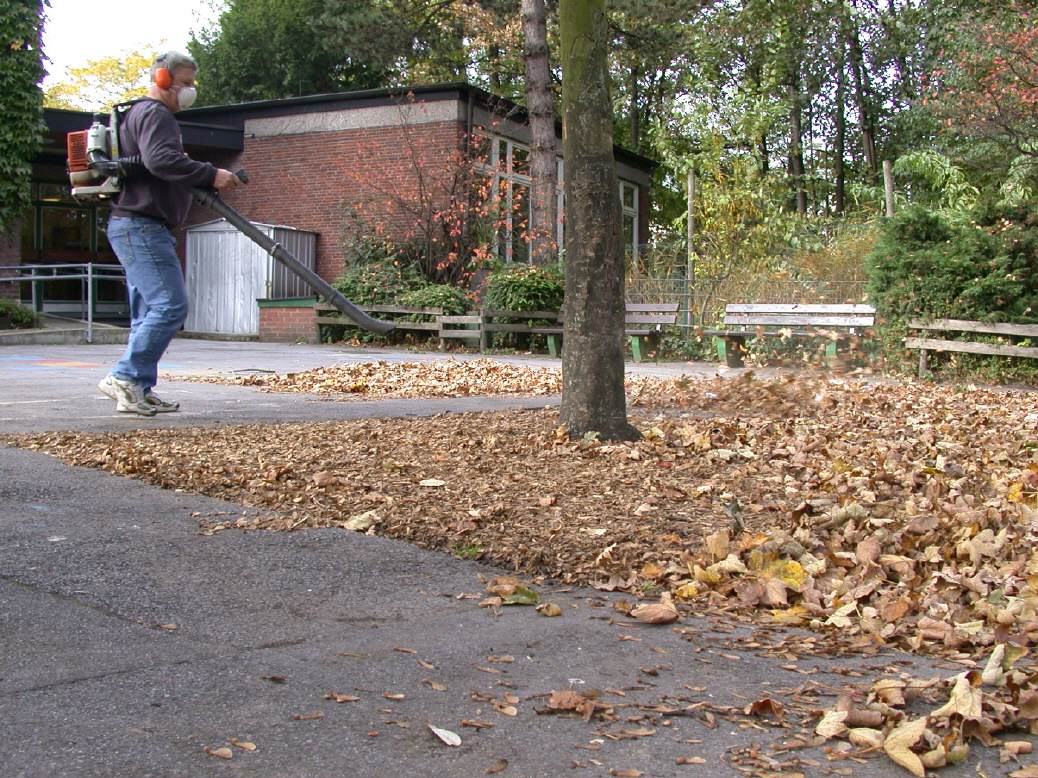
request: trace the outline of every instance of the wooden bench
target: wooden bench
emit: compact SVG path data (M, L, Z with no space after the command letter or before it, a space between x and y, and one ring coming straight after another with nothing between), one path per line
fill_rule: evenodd
M517 311L498 309L485 309L481 312L483 316L483 331L487 334L499 333L544 335L548 337L549 349L553 356L558 355L551 349L557 349L554 339L562 336L562 314L558 311ZM485 337L480 350L485 350L487 341Z
M912 349L919 349L919 378L925 377L928 367L928 351L957 352L1001 356L1018 357L1038 359L1038 347L962 340L951 340L927 337L911 336L905 339L905 347ZM978 334L1002 336L1006 338L1026 338L1038 340L1038 325L981 322L977 321L949 319L939 319L934 321L912 320L908 323L909 330L917 330L927 334L937 332L964 332Z
M861 304L728 304L722 321L727 329L705 330L701 334L714 336L719 359L731 367L743 367L747 340L758 337L830 337L831 341L826 347L826 356L836 356L840 346L874 325L875 310L872 306Z
M627 303L624 309L624 334L631 340L631 354L638 363L646 357L645 345L648 342L653 350L659 351L659 339L663 332L663 327L672 327L678 323L678 303ZM548 345L548 354L555 358L562 354L563 327L562 323L563 313L556 314L559 323L557 327L531 327L526 331L539 335L547 335ZM535 311L537 318L548 318L544 311Z
M412 307L383 304L359 306L362 310L379 318L386 318L392 320L396 330L439 332L441 327L437 319L443 315L443 310L437 307ZM344 318L336 308L328 304L318 303L315 307L319 340L321 325L357 326L348 319ZM412 316L434 317L426 320L411 320Z

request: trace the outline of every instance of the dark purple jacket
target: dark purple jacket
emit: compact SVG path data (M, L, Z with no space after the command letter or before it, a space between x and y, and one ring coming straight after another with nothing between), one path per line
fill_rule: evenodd
M213 185L217 169L211 164L190 159L184 151L180 129L173 113L160 101L148 98L133 105L122 119L119 130L120 156L139 155L148 173L123 179L121 191L116 197L112 213L116 216L142 215L158 219L171 228L181 227L186 220L192 203L191 187Z

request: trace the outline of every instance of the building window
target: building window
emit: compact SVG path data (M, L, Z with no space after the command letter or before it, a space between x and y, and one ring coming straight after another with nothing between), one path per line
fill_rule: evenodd
M495 175L493 191L499 199L499 225L496 235L495 248L499 257L509 262L529 262L529 256L527 231L529 223L529 196L531 181L529 174L529 147L499 136L494 136L485 170ZM630 262L636 261L640 251L638 185L621 179L619 185L622 216L622 237L626 254ZM565 221L564 216L564 162L560 157L557 162L556 217L555 239L560 249L564 244Z
M111 248L104 230L109 210L107 206L84 205L72 198L69 183L56 181L38 180L31 183L32 204L23 214L20 247L21 264L26 265L85 264L90 263L117 264L118 260ZM82 283L77 280L47 282L41 286L44 303L56 305L58 311L64 303L79 303L82 295ZM96 294L98 302L125 302L125 286L120 282L106 280L97 282ZM29 291L26 283L23 294Z

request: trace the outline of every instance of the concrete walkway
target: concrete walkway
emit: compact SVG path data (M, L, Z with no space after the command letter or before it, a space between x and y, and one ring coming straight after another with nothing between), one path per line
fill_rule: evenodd
M777 761L801 755L819 765L795 767L808 775L823 775L828 761L818 749L778 754L768 748L792 733L775 728L747 728L719 717L714 729L695 717L650 718L640 706L682 707L697 703L736 707L808 682L842 686L848 669L865 670L902 658L911 672L952 674L912 657L802 661L805 675L782 668L790 662L745 651L745 631L690 618L675 628L633 625L608 606L616 597L585 589L538 585L542 596L563 606L563 617L546 619L530 608L480 609L484 581L503 572L392 541L333 530L198 536L195 513L242 512L242 507L63 464L42 454L0 448L0 777L161 778L235 775L311 778L327 776L480 776L507 760L502 776L624 775L632 769L647 777L737 775L732 755L754 744ZM114 346L0 348L0 430L128 430L143 427L404 415L546 404L522 399L333 403L306 396L262 393L242 387L171 383L163 389L183 402L186 411L149 420L117 416L93 388L120 351ZM171 374L250 370L290 370L374 358L401 360L442 358L396 351L176 341L162 370ZM600 692L623 719L612 724L544 713L547 692L566 689ZM940 775L1005 775L994 751L976 751L967 764ZM901 769L882 759L834 764L864 776L901 776ZM644 365L638 372L713 374L715 365ZM227 745L232 738L257 744L225 761L203 752ZM427 723L461 734L461 746L450 748L430 734ZM324 698L329 692L358 698L340 705ZM629 734L640 727L655 733L641 738ZM819 708L833 704L824 687ZM678 757L703 759L678 766ZM493 725L474 729L462 720Z

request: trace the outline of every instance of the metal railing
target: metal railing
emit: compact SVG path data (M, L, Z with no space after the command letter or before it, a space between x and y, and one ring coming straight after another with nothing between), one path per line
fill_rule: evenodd
M97 283L103 281L117 281L125 284L125 272L121 265L84 263L77 264L15 265L0 266L0 283L29 283L31 288L31 306L34 313L41 313L43 298L43 286L47 283L79 280L81 292L81 317L86 321L85 338L87 343L93 343L94 315L97 293Z

